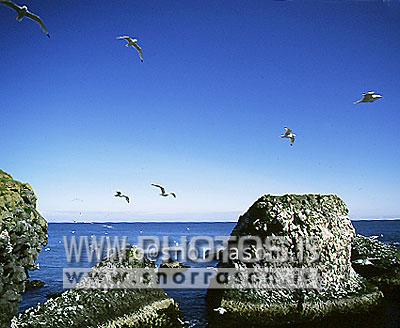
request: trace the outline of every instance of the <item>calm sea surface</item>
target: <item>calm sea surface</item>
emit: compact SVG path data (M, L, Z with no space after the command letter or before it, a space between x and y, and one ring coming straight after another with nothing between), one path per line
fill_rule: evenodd
M189 240L196 236L228 236L231 232L236 223L97 223L93 224L81 223L49 223L49 242L40 255L38 261L41 269L31 272L31 279L38 279L45 282L45 287L25 293L20 307L21 311L45 301L49 295L62 291L62 268L72 266L67 261L63 240L64 236L116 236L127 236L129 244L135 244L140 236L169 236L170 243L179 243L182 236L187 236ZM199 290L176 290L167 292L178 302L186 320L190 321L192 327L206 327L205 302L205 291ZM386 221L357 221L353 222L358 233L369 236L373 235L378 236L381 241L400 246L400 221ZM400 328L400 307L397 301L393 301L385 306L379 326L372 327ZM72 264L76 267L91 267L94 263L89 263L85 258L82 262ZM191 266L199 267L206 264L196 264L190 263ZM206 266L210 266L209 262Z

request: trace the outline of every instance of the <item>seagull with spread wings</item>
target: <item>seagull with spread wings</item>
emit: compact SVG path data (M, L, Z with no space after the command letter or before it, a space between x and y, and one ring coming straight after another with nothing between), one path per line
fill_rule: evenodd
M155 187L160 188L161 191L160 196L166 197L171 195L172 196L175 198L176 198L176 194L173 192L171 192L167 193L165 188L162 186L161 185L152 183L151 185Z
M139 55L141 62L145 61L144 60L143 57L143 53L142 49L138 44L138 40L136 39L132 39L131 37L127 36L120 36L116 38L119 40L126 40L127 42L128 43L124 45L127 47L134 47L137 51Z
M117 191L115 195L114 196L114 197L118 197L125 198L125 200L128 202L126 203L130 203L130 198L127 196L123 194L119 191Z
M368 91L370 92L363 93L362 96L363 96L362 99L358 100L359 101L354 102L354 104L365 103L370 103L375 102L375 101L380 99L384 97L383 96L378 94L373 91Z
M283 129L285 129L285 133L281 135L281 138L285 138L290 139L290 144L292 147L294 143L296 138L296 134L294 134L292 130L290 128L286 127Z
M17 13L17 18L16 16L17 21L21 22L22 21L24 17L26 17L34 21L39 24L43 32L50 38L50 35L48 30L40 17L32 13L28 10L27 6L19 6L9 0L0 0L0 4L1 3L16 11Z

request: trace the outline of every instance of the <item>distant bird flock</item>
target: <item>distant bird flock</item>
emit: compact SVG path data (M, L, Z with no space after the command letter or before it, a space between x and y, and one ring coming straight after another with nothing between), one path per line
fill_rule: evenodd
M38 23L42 29L43 32L49 37L51 37L46 27L40 17L29 12L27 6L19 6L11 1L7 0L0 0L0 4L1 3L17 12L17 20L21 22L24 17L27 17L32 20ZM125 35L126 36L119 36L115 39L120 40L124 40L127 42L124 46L134 48L137 52L141 61L144 63L143 52L142 48L138 45L138 40L129 36ZM353 104L368 103L372 103L384 97L383 96L373 91L369 91L362 94L362 98ZM282 138L290 140L290 146L294 145L296 138L296 136L290 128L285 127L285 132L281 135L281 139ZM170 195L176 197L174 193L166 193L162 186L152 184L161 189L161 196L166 197Z
M16 19L20 22L26 17L35 22L39 25L44 33L50 38L49 31L40 17L32 13L28 10L27 6L20 6L8 0L0 0L0 3L16 11L17 15ZM116 40L124 40L127 42L124 46L134 48L137 52L142 63L144 61L142 48L138 45L138 40L125 35L126 36L118 36ZM383 96L373 91L369 91L362 94L362 98L353 104L372 103L384 97ZM285 132L281 136L281 138L290 140L290 146L294 145L296 139L296 135L289 127L284 127ZM160 189L160 196L165 197L171 196L176 198L176 194L173 192L166 192L166 189L161 185L152 183L151 185L155 187ZM127 195L121 194L123 192L117 191L114 197L120 198L124 198L128 204L130 203L130 199ZM223 309L216 309L220 314L224 313ZM83 200L77 199L72 200L75 201L81 201Z

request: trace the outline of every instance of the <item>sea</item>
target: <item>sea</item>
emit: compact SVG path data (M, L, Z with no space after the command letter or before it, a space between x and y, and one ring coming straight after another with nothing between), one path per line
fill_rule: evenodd
M126 236L129 244L136 244L141 236L152 236L159 237L168 236L170 244L179 245L183 239L190 240L195 237L202 236L229 236L235 225L235 222L197 222L165 223L124 223L107 222L103 223L49 223L48 232L48 245L44 247L38 258L39 269L30 272L30 279L37 279L45 282L45 287L25 292L20 307L20 312L39 303L43 303L51 296L63 291L63 268L67 268L73 265L77 267L92 267L93 263L84 258L78 263L70 264L68 260L64 244L64 236L70 237L74 236L78 239L82 236L107 236L111 238ZM177 301L182 312L190 327L207 327L206 305L205 301L206 291L197 289L191 290L167 290L167 293ZM367 236L376 236L383 242L400 247L400 220L364 220L362 221L352 221L357 233ZM373 320L369 327L400 328L400 305L398 300L390 300L380 312L379 320ZM216 266L216 262L210 263L197 263L189 262L190 267ZM358 326L364 328L365 324Z

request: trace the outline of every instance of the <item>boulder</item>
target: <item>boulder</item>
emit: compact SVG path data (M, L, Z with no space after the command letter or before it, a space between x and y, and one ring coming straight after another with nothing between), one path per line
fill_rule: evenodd
M260 251L249 237L242 247L248 250L251 257L247 260L229 257L228 261L219 261L219 268L229 267L244 271L249 268L260 270L279 270L284 269L294 273L298 270L313 270L316 274L317 285L312 288L300 285L295 288L291 285L271 287L261 286L249 290L245 281L232 289L220 290L210 289L208 293L208 301L211 317L218 316L214 322L221 326L221 320L226 322L227 326L237 326L251 324L259 326L295 323L328 316L336 312L348 312L362 308L367 309L377 304L383 295L375 288L367 286L366 281L353 270L351 263L351 252L352 242L355 237L355 230L348 216L348 210L345 204L338 196L309 194L307 195L288 195L280 196L266 195L257 200L239 220L231 234L231 240L225 253L232 254L234 250L241 252L237 239L249 236L257 237L264 241L261 245L261 254L269 256L259 257ZM275 241L280 248L273 255L268 240ZM225 310L224 315L212 309L221 308Z
M46 284L42 281L38 280L27 280L25 286L25 291L29 291L39 289L44 287L45 285Z

